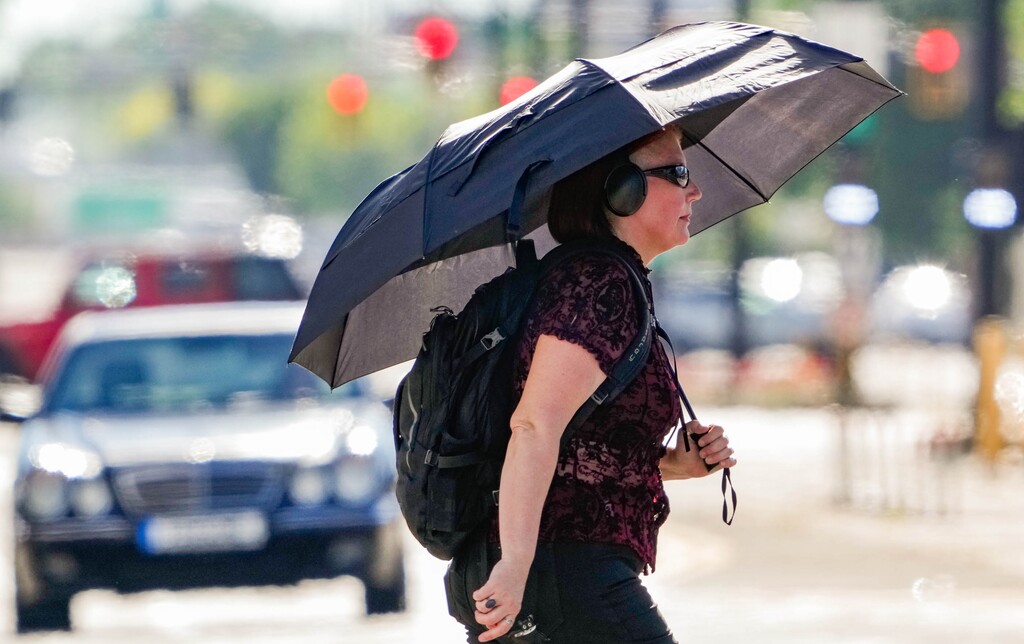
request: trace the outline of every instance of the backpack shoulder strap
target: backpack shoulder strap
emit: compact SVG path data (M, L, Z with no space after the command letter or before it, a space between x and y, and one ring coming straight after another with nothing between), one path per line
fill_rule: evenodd
M584 253L602 253L615 257L626 267L631 279L632 288L638 307L639 324L637 334L600 386L575 413L562 435L561 446L566 446L577 428L581 426L600 405L618 396L640 372L646 363L654 333L655 323L643 281L630 258L614 245L600 242L584 242L559 246L544 257L545 273L558 264Z

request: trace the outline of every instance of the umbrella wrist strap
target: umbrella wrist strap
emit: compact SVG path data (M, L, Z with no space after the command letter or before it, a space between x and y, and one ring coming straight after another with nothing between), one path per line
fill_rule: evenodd
M656 322L656 331L659 338L667 345L672 357L669 363L669 368L673 378L673 383L690 420L697 420L694 410L685 393L679 380L676 368L676 355L668 334ZM722 519L727 525L731 525L735 515L738 497L732 482L730 468L723 468L721 488L723 497ZM681 432L686 452L690 451L691 447L688 433L685 429ZM709 471L715 467L704 462L705 466ZM672 433L666 441L671 441L672 436L676 430ZM698 449L696 443L692 449Z

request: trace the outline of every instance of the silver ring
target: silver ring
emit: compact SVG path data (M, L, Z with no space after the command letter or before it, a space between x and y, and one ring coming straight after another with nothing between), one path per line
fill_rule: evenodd
M514 624L515 621L513 617L509 616L505 618L504 617L503 621L510 626Z

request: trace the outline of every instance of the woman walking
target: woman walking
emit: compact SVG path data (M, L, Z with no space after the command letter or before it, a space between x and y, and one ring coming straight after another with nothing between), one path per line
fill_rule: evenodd
M655 568L657 533L670 510L662 480L695 478L737 463L722 427L689 422L685 428L695 440L695 449L665 448L661 443L683 417L669 359L661 343L653 343L645 368L619 396L597 410L572 436L567 449L559 450L562 433L575 412L596 389L639 330L639 317L627 267L607 253L584 253L558 265L543 279L521 335L513 373L520 398L511 419L512 434L501 478L501 499L489 546L494 565L486 582L472 593L476 623L466 625L470 642L490 642L507 635L520 616L528 577L539 597L525 629L536 626L551 642L581 643L676 642L639 577ZM689 177L681 132L671 126L572 174L554 187L548 222L556 241L601 240L625 250L643 276L655 256L688 242L692 205L702 197L697 179Z

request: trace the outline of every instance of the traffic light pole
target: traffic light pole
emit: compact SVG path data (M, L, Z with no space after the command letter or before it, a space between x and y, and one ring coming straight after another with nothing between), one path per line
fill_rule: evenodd
M989 171L993 176L977 176L978 183L1005 187L1009 174L1005 132L999 122L997 105L1003 82L1004 56L1004 35L1000 18L1005 0L980 0L980 21L981 33L977 72L977 83L980 106L980 136L986 151L992 160ZM979 317L1006 314L1005 281L1005 270L1002 250L1004 234L999 231L979 230L979 277L977 311Z
M730 296L732 324L730 343L730 350L736 359L741 359L748 350L746 315L742 305L740 275L743 262L747 259L750 252L750 240L744 217L733 217L729 223L732 234L732 250L730 280ZM735 0L735 13L738 21L743 22L749 19L750 0Z
M994 396L996 375L1008 348L1005 331L999 319L991 316L1004 315L1006 301L1004 283L1006 275L1002 250L1004 231L979 229L978 304L978 319L974 334L974 343L980 366L980 381L975 413L975 448L990 461L994 461L1002 446L1000 409ZM1003 30L1000 19L1004 8L1004 0L980 0L980 49L978 59L977 79L980 103L981 137L986 152L993 160L980 170L977 183L991 185L1006 184L1008 180L1006 138L998 119L997 104L1003 82Z
M978 296L978 312L980 317L1000 315L1006 310L1006 290L1003 278L1004 269L1002 265L1003 257L1001 241L1002 231L990 231L984 230L979 232L979 273L981 277Z

